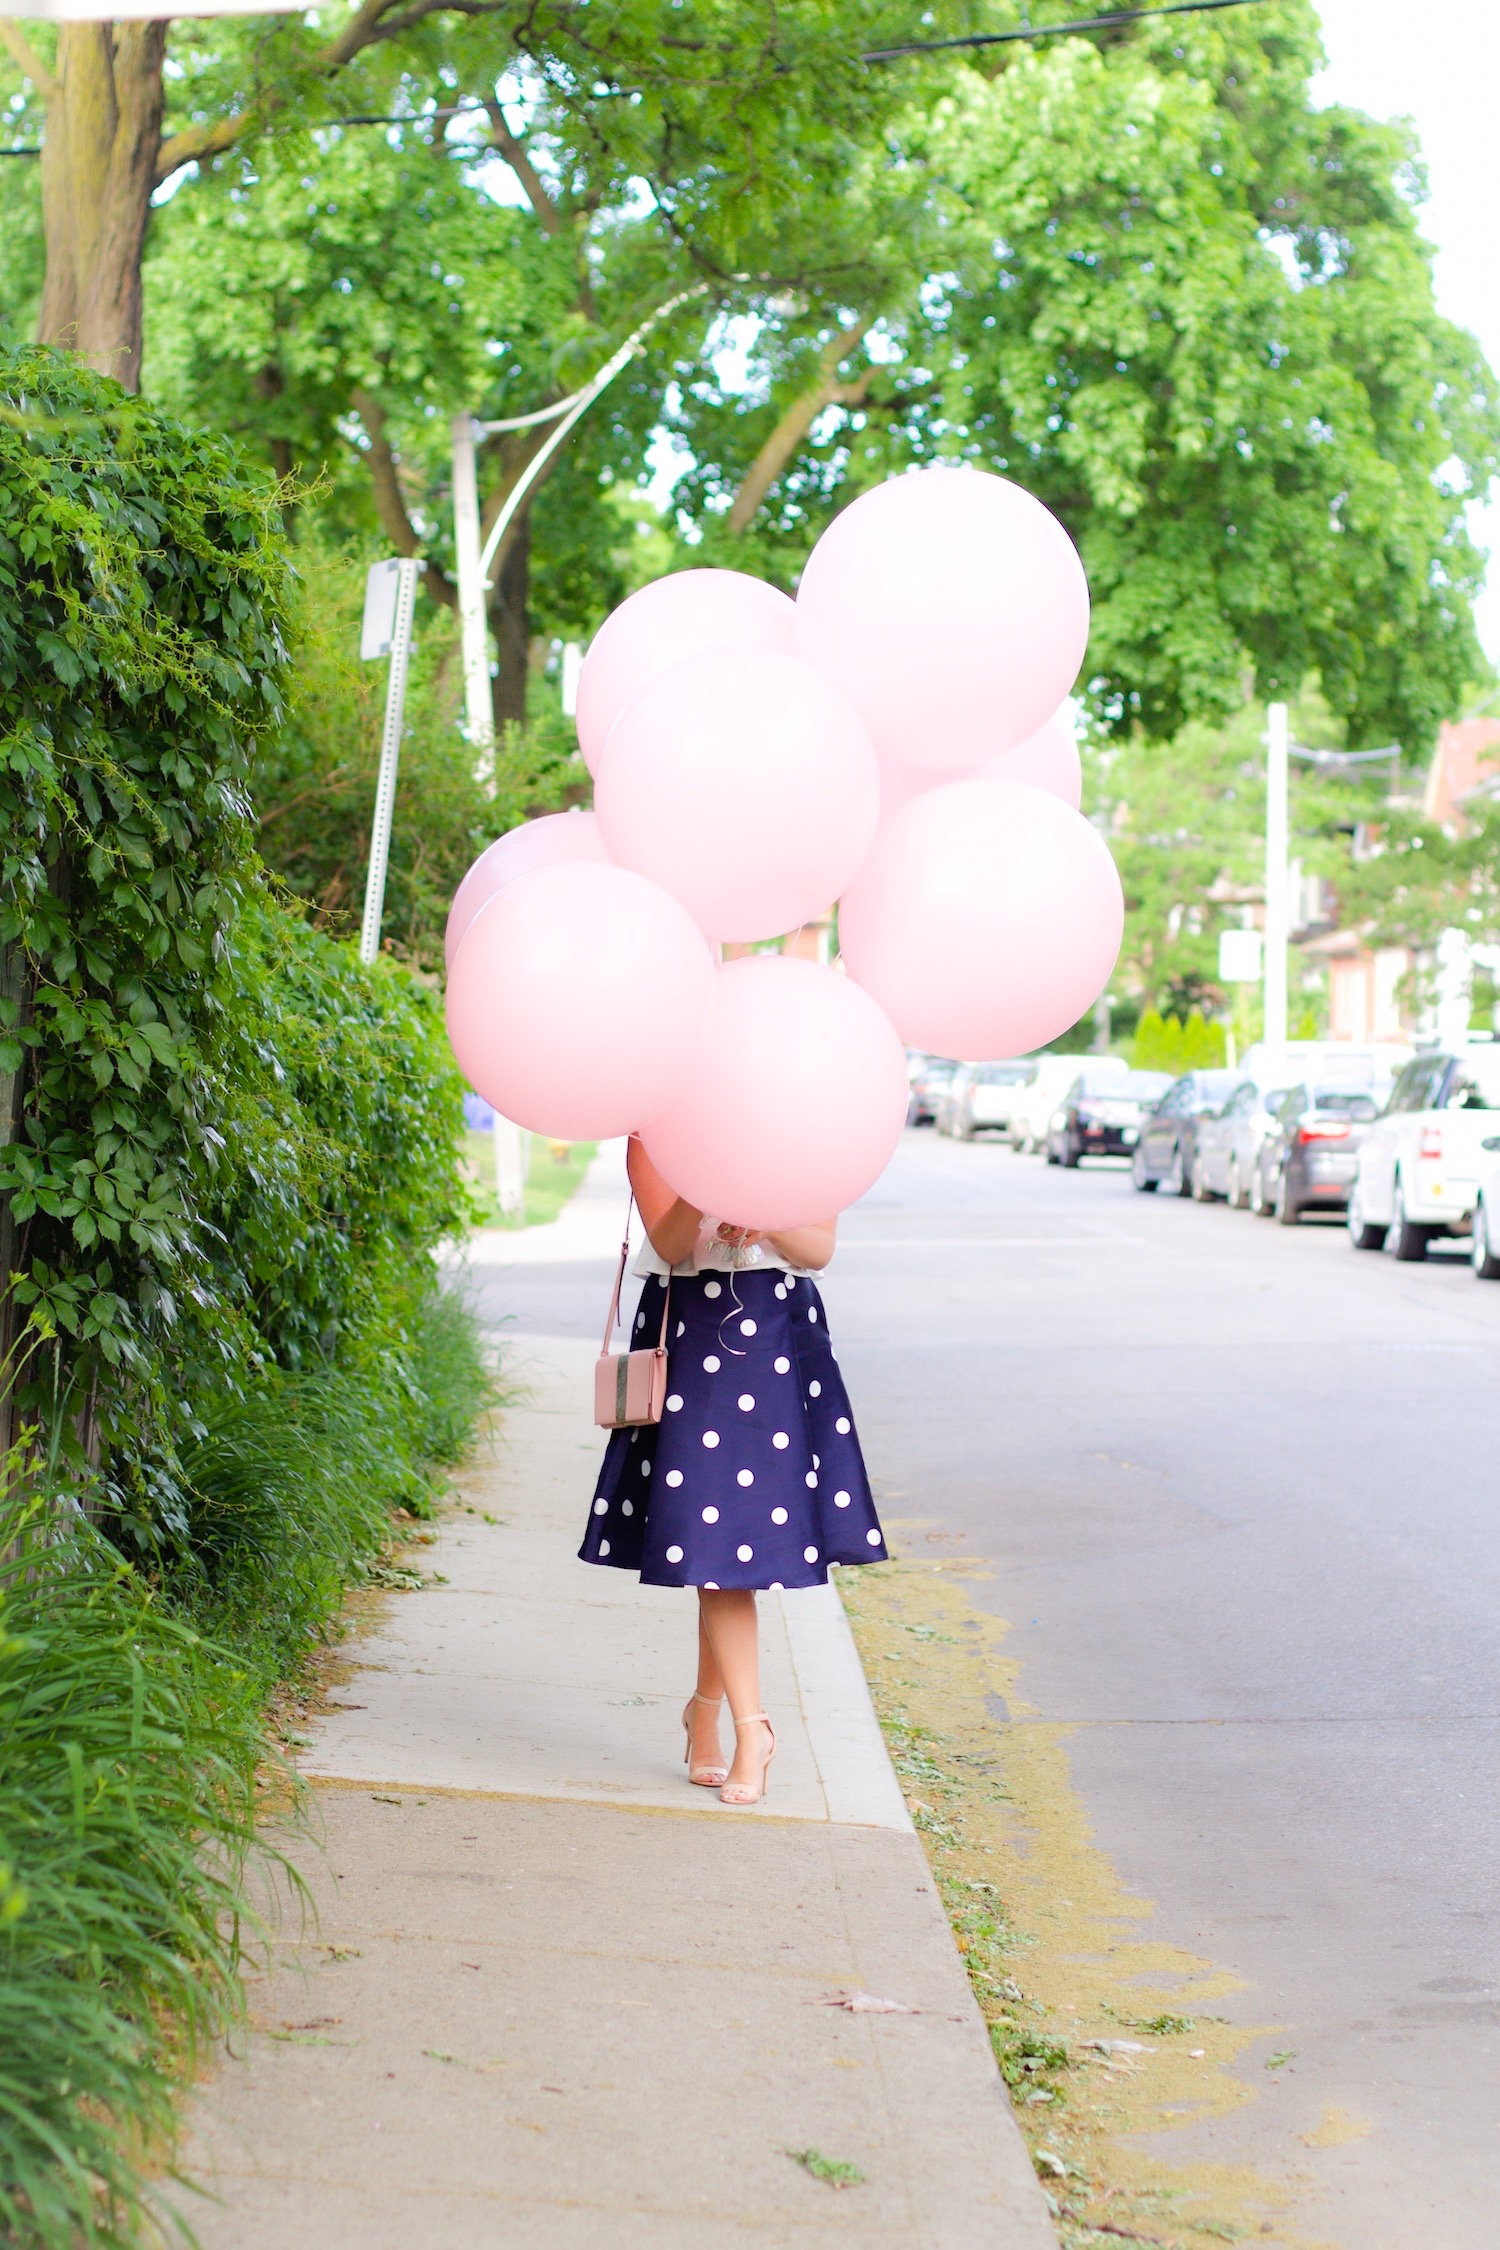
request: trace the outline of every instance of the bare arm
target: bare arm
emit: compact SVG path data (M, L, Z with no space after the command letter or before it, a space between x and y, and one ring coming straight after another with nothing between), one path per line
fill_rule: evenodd
M721 1224L719 1232L722 1239L738 1246L746 1246L764 1240L791 1265L808 1270L822 1270L831 1261L836 1243L837 1219L830 1220L775 1233L765 1233Z
M649 1238L656 1252L669 1265L674 1266L689 1257L696 1244L703 1214L675 1194L651 1162L638 1138L630 1137L626 1160L630 1182Z

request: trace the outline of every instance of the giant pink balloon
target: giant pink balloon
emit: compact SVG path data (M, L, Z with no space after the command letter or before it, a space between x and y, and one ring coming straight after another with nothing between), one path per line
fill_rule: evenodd
M1065 529L1038 500L1010 481L972 468L930 468L896 477L867 492L837 515L812 549L795 602L801 652L843 687L865 717L881 760L926 769L968 768L1027 740L1056 710L1072 687L1085 655L1089 598L1082 565Z
M777 1230L827 1219L858 1198L883 1171L901 1136L908 1098L906 1058L892 1025L866 993L832 970L781 956L751 956L718 970L716 1004L688 1088L673 1106L646 1123L642 1136L648 1155L674 1189L699 1209L741 1226Z
M627 704L659 674L690 655L733 647L774 647L791 654L795 648L795 610L789 597L760 579L726 569L697 569L674 574L655 581L633 594L606 620L591 645L579 677L576 722L581 751L590 770L596 772L609 731Z
M1061 799L1024 783L978 777L936 789L913 800L884 823L869 860L839 905L840 946L848 973L879 1001L908 1045L970 1060L1027 1054L1076 1023L1105 987L1116 960L1123 927L1123 900L1117 871L1099 832Z
M873 839L879 810L879 774L864 726L840 690L794 656L763 648L717 650L690 657L653 681L627 707L612 730L596 776L595 809L611 859L650 877L681 899L708 935L724 941L751 941L782 934L823 913L858 869Z
M922 771L885 762L880 767L881 819L885 818L917 796L932 788L951 781L972 777L967 769L944 772L930 770Z
M598 863L559 862L518 877L480 908L456 952L446 988L449 1040L464 1076L504 1117L560 1140L596 1139L626 1133L676 1099L686 1083L714 1000L714 965L703 937L679 903L634 872Z
M1027 783L1053 794L1077 811L1082 803L1082 767L1077 741L1063 713L1058 713L1027 741L985 763L981 770L985 776Z
M493 841L467 871L454 896L445 928L445 961L450 967L457 948L479 909L502 888L533 868L561 861L608 861L594 813L576 809L523 822Z

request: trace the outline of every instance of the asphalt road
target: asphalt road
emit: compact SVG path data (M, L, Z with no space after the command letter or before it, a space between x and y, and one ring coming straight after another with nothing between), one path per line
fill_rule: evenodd
M1045 1717L1069 1722L1074 1779L1115 1869L1158 1910L1138 1934L1181 1943L1245 1980L1224 2013L1280 2028L1262 2044L1297 2058L1272 2075L1257 2047L1241 2066L1260 2098L1226 2120L1162 2133L1163 2154L1240 2162L1315 2184L1297 2236L1364 2250L1493 2250L1500 2241L1500 1928L1496 1908L1500 1727L1500 1284L1476 1284L1456 1246L1415 1267L1352 1252L1341 1227L1318 1221L1290 1231L1225 1208L1138 1194L1111 1164L1065 1173L991 1143L956 1144L911 1132L886 1178L846 1220L825 1295L877 1489L895 1515L920 1515L995 1566L974 1596L1011 1621L1025 1699ZM490 1309L533 1331L596 1334L608 1275L593 1265L529 1269L489 1283ZM1331 2107L1369 2125L1367 2136L1312 2156L1301 2139Z

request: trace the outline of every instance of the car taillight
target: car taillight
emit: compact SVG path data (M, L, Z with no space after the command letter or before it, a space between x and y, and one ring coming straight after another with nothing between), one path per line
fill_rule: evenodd
M1303 1145L1316 1142L1346 1139L1349 1135L1350 1128L1347 1123L1341 1122L1333 1124L1305 1125L1299 1128L1297 1139Z
M1441 1126L1434 1124L1423 1127L1419 1144L1419 1159L1424 1160L1440 1160L1443 1154L1443 1143Z

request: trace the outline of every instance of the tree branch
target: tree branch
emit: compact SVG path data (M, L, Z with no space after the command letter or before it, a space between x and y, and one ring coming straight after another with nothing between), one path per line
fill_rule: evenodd
M368 460L379 521L399 556L414 557L421 555L421 542L409 516L400 486L396 456L385 434L388 417L376 400L357 387L350 397L369 438ZM426 592L449 606L457 608L457 587L444 571L429 559L424 580Z
M189 127L163 141L157 153L154 174L154 186L160 186L165 179L186 164L221 153L234 145L256 120L249 112L216 121Z
M523 142L510 131L499 102L487 97L484 105L490 120L492 142L517 178L544 230L550 236L556 236L562 225L562 218L535 168Z
M61 93L60 83L35 52L15 21L0 15L0 38L23 74L30 79L45 102L51 104Z
M797 452L815 419L829 404L858 402L864 398L875 370L867 368L850 384L838 381L838 365L859 345L870 323L860 318L830 340L819 356L819 380L790 404L754 459L737 493L726 520L729 530L736 535L746 530L769 491Z

